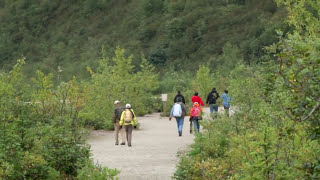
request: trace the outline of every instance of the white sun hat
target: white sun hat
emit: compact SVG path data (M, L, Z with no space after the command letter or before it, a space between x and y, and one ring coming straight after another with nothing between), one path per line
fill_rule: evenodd
M117 100L113 103L115 104L119 104L121 102Z
M131 108L131 105L130 104L126 104L126 108Z

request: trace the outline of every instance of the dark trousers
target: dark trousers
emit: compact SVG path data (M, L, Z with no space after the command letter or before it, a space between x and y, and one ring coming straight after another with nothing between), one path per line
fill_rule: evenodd
M133 125L125 125L126 136L127 140L128 146L131 146L132 135Z
M200 128L199 119L198 117L194 117L193 120L194 127L196 131L196 132L200 132Z
M230 107L224 106L224 108L226 116L230 116L229 113L229 111Z

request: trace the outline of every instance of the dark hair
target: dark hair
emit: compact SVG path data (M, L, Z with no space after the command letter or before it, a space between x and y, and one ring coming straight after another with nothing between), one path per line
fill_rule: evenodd
M216 90L215 86L212 90L212 91L216 91Z
M181 94L181 91L178 91L178 94Z
M197 96L198 96L198 92L195 92L194 95Z
M228 92L228 90L223 91L227 94Z

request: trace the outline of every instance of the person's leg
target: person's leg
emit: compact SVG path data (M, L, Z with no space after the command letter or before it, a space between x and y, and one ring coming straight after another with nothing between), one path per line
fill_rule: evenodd
M178 133L179 131L179 118L178 117L176 118Z
M179 136L183 135L182 134L183 125L184 121L184 118L180 117L177 117L176 119L177 123Z
M218 104L213 104L213 111L215 115L213 116L217 117L218 111Z
M193 120L193 121L195 132L198 132L197 125L197 120Z
M218 104L214 104L214 110L217 114L218 110Z
M115 135L115 145L118 145L119 143L118 139L119 135L119 126L120 128L119 122L115 122L117 123L114 123Z
M224 105L225 114L228 118L229 116L229 108L225 106Z
M125 128L121 128L123 129L120 129L120 133L121 137L122 140L121 145L125 145L126 139L126 132ZM120 126L120 125L119 124L119 126Z
M200 131L200 123L198 119L197 121L197 127L199 133Z
M210 104L210 113L213 113L214 109L213 104Z
M128 144L129 142L128 138L129 132L128 134L129 128L128 124L127 126L126 124L125 126L126 138Z
M128 132L127 138L128 136L128 146L131 146L132 134L133 125L128 125L128 131L127 134Z
M181 133L182 134L184 122L184 117L181 117L180 121L179 130Z
M192 123L193 125L193 120L192 119L188 120L190 121L190 134L192 134L193 127Z

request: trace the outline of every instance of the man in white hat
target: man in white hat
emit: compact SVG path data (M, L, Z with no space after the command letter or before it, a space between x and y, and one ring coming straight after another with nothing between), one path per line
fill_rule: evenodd
M113 118L115 133L115 145L119 145L119 133L121 134L121 138L122 140L121 145L125 145L125 130L120 128L120 122L119 124L121 116L121 115L123 111L123 109L120 105L120 103L117 99L114 103L115 107L114 111Z
M120 125L122 129L123 124L125 127L126 134L128 146L131 147L132 133L133 127L136 128L137 122L136 117L134 113L133 109L132 109L130 104L126 104L126 108L122 113L120 120Z

